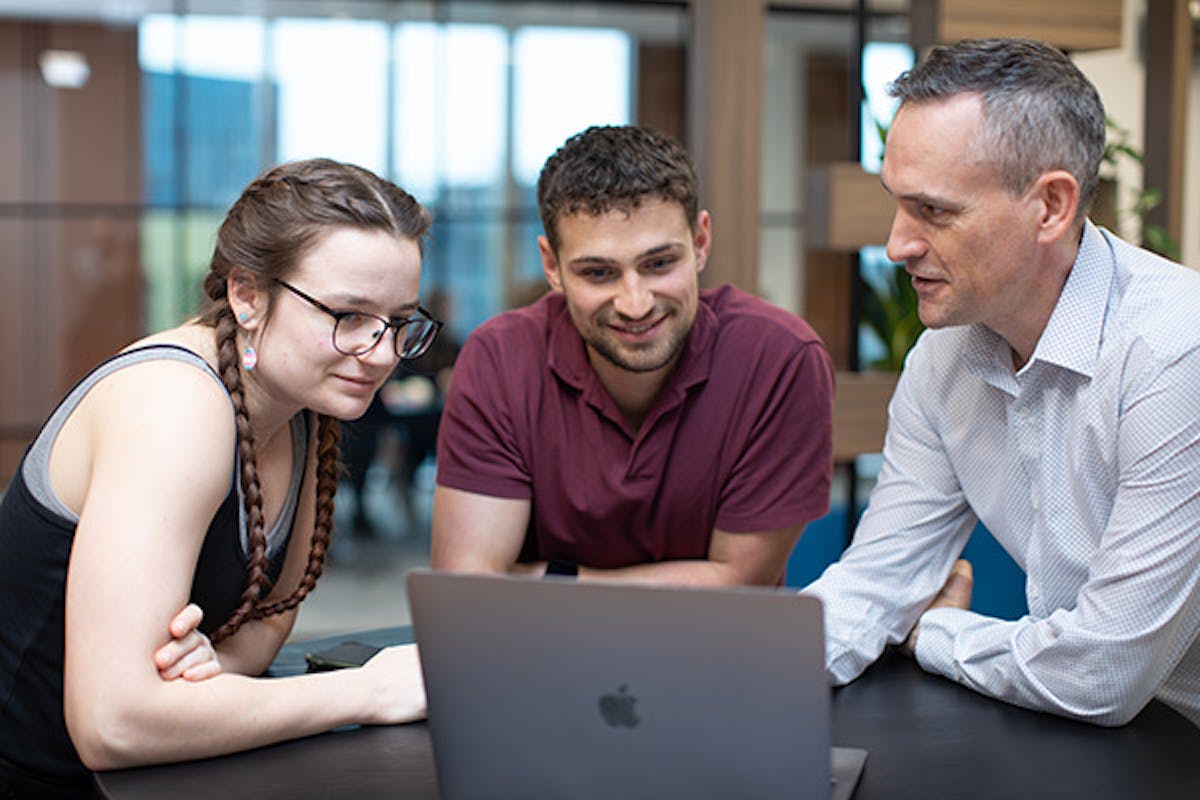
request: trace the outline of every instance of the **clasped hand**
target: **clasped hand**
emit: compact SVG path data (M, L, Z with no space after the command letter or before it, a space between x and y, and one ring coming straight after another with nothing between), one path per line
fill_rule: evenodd
M212 677L222 672L219 658L209 638L198 629L204 614L197 604L189 603L170 622L168 628L171 639L154 653L154 661L161 678L168 681L180 678L190 681L201 681Z
M925 610L947 607L969 609L973 592L973 570L969 561L960 558L953 566L951 572L942 588ZM915 654L916 645L919 629L919 622L910 633L902 646L909 655Z

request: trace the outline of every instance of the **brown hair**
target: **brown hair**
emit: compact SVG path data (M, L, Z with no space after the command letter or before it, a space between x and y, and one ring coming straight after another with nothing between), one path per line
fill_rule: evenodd
M232 206L219 229L209 271L203 282L206 300L198 321L214 328L218 357L218 372L231 397L235 412L240 482L243 495L249 547L247 576L239 607L210 637L215 643L233 634L245 621L277 614L296 607L310 592L321 574L330 538L339 463L339 426L336 420L323 414L318 417L315 524L308 562L299 586L289 597L269 605L258 605L270 589L264 523L252 429L245 404L237 339L239 328L227 298L228 279L234 271L270 291L275 279L285 278L331 229L348 228L384 232L422 245L432 221L427 211L407 192L360 167L323 158L278 165L251 183Z
M569 138L544 164L537 185L539 212L548 241L556 252L559 246L557 222L563 217L581 212L599 216L615 209L630 211L637 208L647 198L676 202L681 206L694 233L698 210L698 182L692 162L683 146L670 137L648 128L635 126L594 126Z

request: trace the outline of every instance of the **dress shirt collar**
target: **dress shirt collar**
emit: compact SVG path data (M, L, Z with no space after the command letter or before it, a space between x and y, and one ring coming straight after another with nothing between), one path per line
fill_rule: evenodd
M1036 363L1050 364L1076 372L1088 378L1092 377L1098 358L1115 270L1111 248L1101 232L1089 221L1085 225L1077 255L1059 298L1028 362L1020 372L1025 373ZM967 353L973 369L990 384L1010 391L1014 388L1011 349L1002 337L981 325L974 325L969 335Z

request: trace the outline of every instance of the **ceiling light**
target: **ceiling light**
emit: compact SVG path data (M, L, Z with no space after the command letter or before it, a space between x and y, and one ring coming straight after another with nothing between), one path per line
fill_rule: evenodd
M90 67L84 54L76 51L58 50L46 50L40 56L39 63L43 78L48 85L58 88L80 89L86 84L90 76Z

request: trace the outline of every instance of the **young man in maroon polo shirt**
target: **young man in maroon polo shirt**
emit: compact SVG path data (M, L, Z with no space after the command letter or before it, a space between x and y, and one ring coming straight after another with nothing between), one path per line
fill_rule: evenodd
M440 427L432 547L433 567L461 571L546 573L682 584L778 584L783 580L786 561L805 524L827 512L831 477L832 366L821 342L804 321L732 286L700 291L699 277L710 251L712 228L708 212L698 208L695 171L683 147L663 135L638 127L593 127L571 138L546 162L537 187L544 234L537 242L551 291L532 305L496 316L471 334L457 362Z

